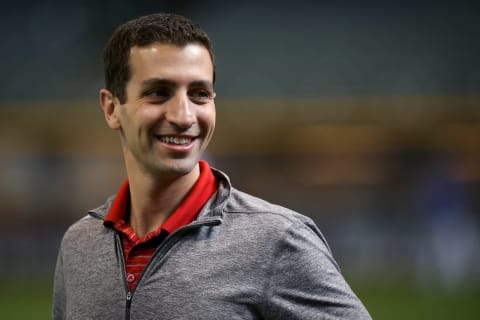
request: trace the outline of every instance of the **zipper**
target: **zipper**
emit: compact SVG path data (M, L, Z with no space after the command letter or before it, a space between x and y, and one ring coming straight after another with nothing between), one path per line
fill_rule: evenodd
M132 291L131 293L130 290L127 292L126 299L126 308L125 319L128 320L130 319L130 311L132 295Z
M172 233L167 236L160 245L154 253L145 267L132 293L126 280L126 269L123 249L120 238L119 234L115 231L115 239L117 247L117 253L121 261L122 277L126 292L126 300L125 319L128 320L130 319L130 314L131 304L134 292L141 282L144 275L151 264L155 257L165 255L175 243L180 239L177 235L183 234L191 230L204 226L215 226L221 224L221 220L217 218L208 220L198 221L182 227L176 230ZM179 239L176 241L171 240L175 237Z
M133 294L130 290L130 289L126 280L126 269L123 248L120 238L119 234L115 231L115 241L117 249L117 254L119 258L121 265L121 275L124 285L126 293L125 319L128 320L130 319L130 314L131 302Z

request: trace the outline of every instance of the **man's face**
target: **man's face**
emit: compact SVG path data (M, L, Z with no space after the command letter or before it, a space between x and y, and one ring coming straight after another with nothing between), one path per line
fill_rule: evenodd
M127 101L115 107L116 115L121 133L123 149L127 165L144 173L167 177L181 176L192 172L201 157L213 135L215 124L215 112L213 80L213 66L208 50L198 44L189 44L183 48L173 45L157 43L143 47L133 47L130 52L131 79L126 86Z

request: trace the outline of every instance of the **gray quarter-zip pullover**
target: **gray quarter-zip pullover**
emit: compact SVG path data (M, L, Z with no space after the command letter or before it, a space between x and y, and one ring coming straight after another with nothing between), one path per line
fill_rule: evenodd
M116 231L103 225L103 219L111 206L112 198L71 226L66 233L62 241L55 273L53 319L107 320L132 319L138 320L159 319L203 319L207 320L224 319L230 320L269 319L279 320L312 319L350 319L354 320L371 319L369 314L343 278L325 239L312 220L303 215L244 193L232 187L227 176L218 170L212 169L219 183L218 191L203 208L196 221L170 234L160 245L142 274L134 291L130 292L126 283L124 261L120 238Z

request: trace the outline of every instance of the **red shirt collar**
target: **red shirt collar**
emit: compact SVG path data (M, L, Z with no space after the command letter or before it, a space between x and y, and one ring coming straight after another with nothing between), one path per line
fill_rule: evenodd
M164 230L171 233L179 228L192 222L209 199L217 191L217 182L207 162L199 160L200 172L200 176L184 200L156 231L159 235L159 230ZM126 224L129 207L130 195L128 178L121 186L104 220L104 225L115 227Z

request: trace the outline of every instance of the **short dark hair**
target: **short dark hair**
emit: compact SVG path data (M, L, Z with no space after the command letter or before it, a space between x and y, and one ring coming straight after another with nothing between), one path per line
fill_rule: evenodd
M214 69L213 78L215 82L215 61L212 44L207 34L197 25L187 18L180 15L164 13L158 13L140 17L129 21L121 25L115 30L105 46L104 53L104 67L105 85L107 89L111 91L113 95L117 97L122 105L127 100L126 93L126 85L131 77L131 70L129 61L130 55L130 49L135 46L146 46L156 42L177 45L175 46L183 47L191 43L198 43L206 48L210 55Z

